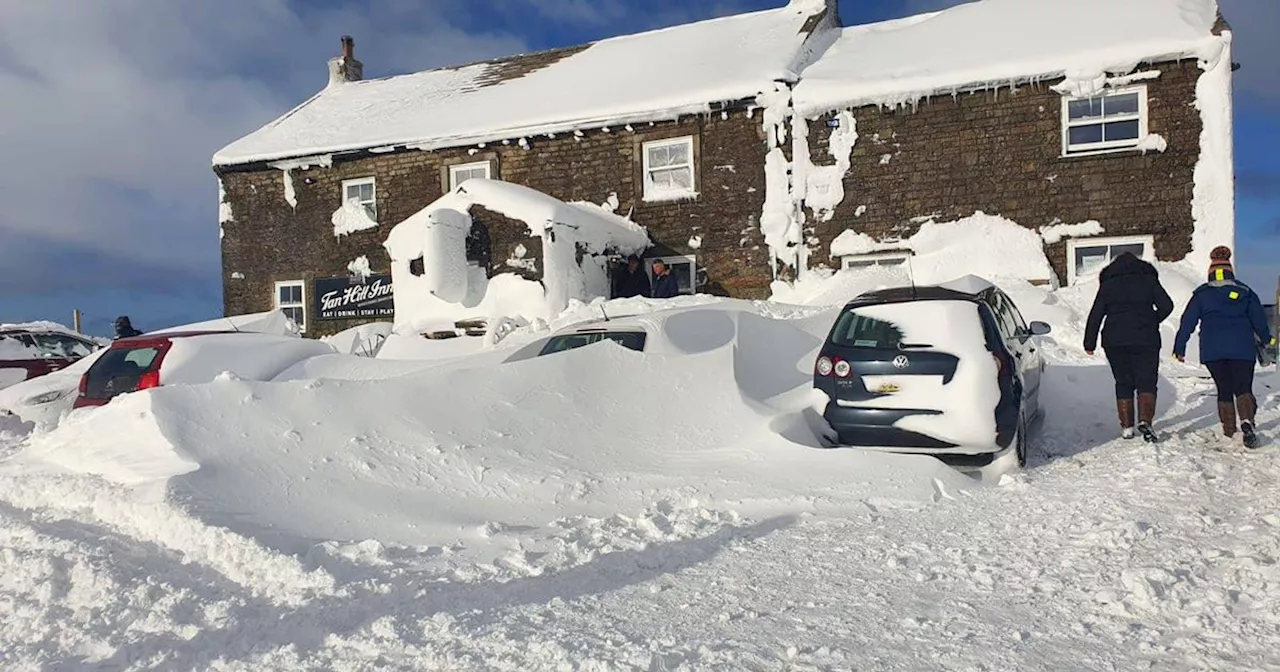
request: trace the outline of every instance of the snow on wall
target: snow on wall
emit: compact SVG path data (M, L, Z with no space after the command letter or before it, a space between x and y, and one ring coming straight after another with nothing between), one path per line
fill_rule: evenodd
M378 222L369 216L368 211L357 201L347 201L331 215L331 221L335 238L355 232L378 227Z
M828 141L828 151L836 163L829 165L817 165L813 163L809 142L809 128L806 119L792 114L791 101L786 85L778 84L776 91L757 97L757 103L764 108L763 127L769 147L765 163L766 191L760 222L761 230L774 260L790 265L798 277L808 272L808 261L811 251L804 243L805 207L809 208L817 221L830 221L837 206L845 199L844 179L850 168L853 149L858 139L856 119L849 110L837 113ZM791 157L789 161L781 146L788 136L787 123L790 122Z
M222 225L234 221L234 214L232 208L232 204L228 201L224 185L221 179L217 177L219 194L219 224Z
M284 197L286 201L292 209L296 210L297 204L296 194L292 177L291 169L282 169L282 178Z
M646 231L630 220L613 213L613 199L602 205L583 202L566 203L530 188L494 180L473 178L395 227L384 244L392 259L393 280L396 284L396 324L419 328L424 324L463 317L521 316L525 319L548 319L573 303L608 294L607 253L637 254L651 245ZM470 208L477 205L526 224L531 235L543 239L542 284L513 275L487 278L484 269L472 266L466 261L465 240L471 225ZM409 271L409 262L421 257L424 273L418 277ZM520 257L516 263L522 265L527 261Z
M1139 141L1135 148L1145 154L1152 151L1162 153L1166 151L1168 147L1168 142L1162 135L1155 133L1149 133Z
M1200 111L1202 122L1200 142L1201 153L1194 172L1192 215L1195 223L1191 251L1185 259L1197 267L1207 267L1209 250L1218 245L1234 246L1235 219L1232 78L1232 33L1224 32L1218 39L1216 52L1201 59L1199 63L1202 73L1197 83L1195 107Z
M350 262L347 266L348 271L355 277L359 277L362 281L367 279L373 273L367 256L363 255Z
M1085 222L1074 224L1056 223L1041 227L1039 231L1042 238L1047 245L1057 243L1066 238L1074 238L1100 235L1105 232L1103 226L1095 220L1090 220Z

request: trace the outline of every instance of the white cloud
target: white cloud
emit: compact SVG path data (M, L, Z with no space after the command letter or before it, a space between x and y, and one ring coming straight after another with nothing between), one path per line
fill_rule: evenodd
M357 49L370 77L520 51L527 45L510 35L470 35L454 25L440 3L378 2L368 13L342 9L311 11L301 18L286 0L256 0L251 3L212 3L199 0L114 0L110 2L0 2L0 157L0 267L31 267L33 256L60 254L72 249L77 259L96 254L116 262L184 270L203 269L215 283L218 255L215 182L209 163L214 150L268 121L325 85L327 59L337 51L339 34L357 35ZM65 279L76 269L47 269ZM86 285L103 279L86 277Z

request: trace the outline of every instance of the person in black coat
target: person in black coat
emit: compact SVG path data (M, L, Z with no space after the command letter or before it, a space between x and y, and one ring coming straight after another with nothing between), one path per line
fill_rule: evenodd
M619 268L614 277L614 285L613 298L647 297L651 296L651 286L649 278L645 272L637 255L633 254L628 256L626 265Z
M1147 440L1155 440L1151 430L1156 408L1158 373L1161 345L1160 325L1174 310L1173 302L1161 284L1155 267L1127 252L1122 254L1101 271L1099 288L1087 320L1084 338L1084 350L1091 355L1096 351L1099 329L1102 333L1102 344L1115 380L1118 416L1125 439L1134 437L1134 396L1136 391L1138 428Z
M116 339L127 338L138 336L143 333L132 326L129 316L118 316L114 322L114 326L116 334Z
M679 295L679 288L678 283L675 277L671 275L669 266L661 259L655 259L652 265L653 273L652 298L660 299L673 298Z

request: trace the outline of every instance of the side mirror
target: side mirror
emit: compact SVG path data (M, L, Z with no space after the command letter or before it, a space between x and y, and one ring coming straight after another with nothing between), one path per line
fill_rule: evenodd
M1041 336L1049 334L1052 329L1050 325L1044 322L1038 321L1032 321L1029 326L1030 334L1033 336Z

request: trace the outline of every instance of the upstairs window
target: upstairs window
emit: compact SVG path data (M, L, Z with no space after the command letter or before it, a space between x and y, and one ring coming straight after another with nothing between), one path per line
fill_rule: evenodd
M1063 97L1063 146L1065 155L1129 149L1138 145L1147 135L1147 100L1145 86L1110 91L1096 96L1079 98Z
M276 290L275 303L277 310L281 311L297 325L302 332L306 332L305 307L305 283L301 281L276 282Z
M490 179L490 164L488 161L456 165L449 167L449 188L451 191L468 180L477 178L482 179Z
M691 136L666 140L643 143L643 188L645 201L662 201L693 198L697 196L694 163L694 142Z
M376 193L376 186L374 177L369 177L342 181L343 204L353 204L363 207L370 220L377 222Z

